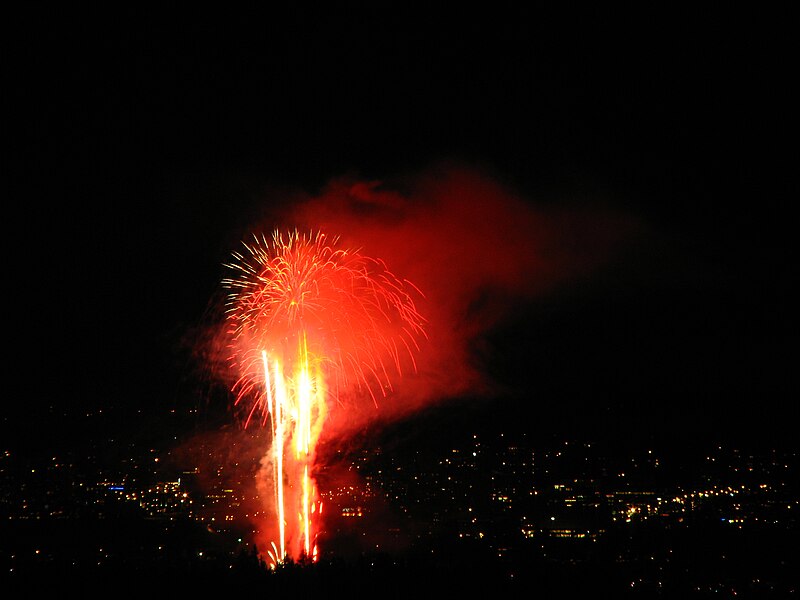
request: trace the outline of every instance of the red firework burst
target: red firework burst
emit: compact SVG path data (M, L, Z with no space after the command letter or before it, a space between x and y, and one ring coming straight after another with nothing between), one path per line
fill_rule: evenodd
M260 410L263 424L272 426L272 447L268 455L272 462L280 549L274 546L273 563L281 562L288 555L315 556L315 529L312 516L321 512L313 480L314 449L328 411L328 401L354 388L367 390L377 404L376 391L383 395L392 387L392 375L401 375L406 359L413 367L418 338L424 335L424 321L416 309L411 293L420 293L412 284L393 275L382 261L361 255L360 251L338 248L338 239L330 239L323 233L302 235L295 231L285 237L275 232L270 243L264 236L244 244L245 252L234 253L234 261L227 265L236 275L222 280L229 293L227 307L232 365L239 375L233 387L237 404L248 398L252 402L245 424ZM286 504L296 504L300 517L295 524L286 518Z

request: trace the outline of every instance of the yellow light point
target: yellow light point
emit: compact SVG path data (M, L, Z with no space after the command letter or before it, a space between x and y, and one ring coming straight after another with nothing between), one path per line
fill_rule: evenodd
M272 397L272 388L269 369L267 352L262 349L262 359L265 382L265 386L267 401L267 416L272 415L273 411L272 406L273 402Z
M283 379L280 373L280 365L276 358L273 364L275 388L275 412L274 421L275 425L273 443L275 456L276 503L278 511L278 520L280 549L279 560L283 561L286 555L285 546L285 516L283 482L283 449L284 441L283 410L286 398L286 391Z
M304 548L306 556L310 556L310 526L309 503L309 486L310 484L308 474L308 465L305 464L303 482L303 506L304 514L303 512L304 526Z

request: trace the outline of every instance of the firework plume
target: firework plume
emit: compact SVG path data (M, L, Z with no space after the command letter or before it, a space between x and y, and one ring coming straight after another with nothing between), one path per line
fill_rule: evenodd
M222 282L229 291L226 314L230 344L230 361L238 377L233 386L237 405L246 405L245 427L255 419L271 430L271 447L267 454L273 481L275 526L275 540L270 554L274 564L290 558L315 558L318 516L322 510L314 480L315 448L331 405L347 406L347 395L354 390L370 395L375 404L392 389L392 380L407 368L413 369L418 340L424 336L423 322L412 297L420 292L409 282L395 277L382 261L362 255L358 250L340 248L336 238L330 239L324 233L302 234L296 231L285 235L275 232L271 238L253 237L227 266L234 274Z

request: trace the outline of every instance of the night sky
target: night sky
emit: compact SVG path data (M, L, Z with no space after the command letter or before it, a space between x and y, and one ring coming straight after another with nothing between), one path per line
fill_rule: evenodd
M552 291L527 299L474 341L483 370L510 392L492 402L452 402L419 419L422 427L468 422L470 413L504 419L537 435L656 436L676 443L699 437L745 442L792 441L796 420L795 311L789 289L796 272L789 252L795 227L790 208L797 201L796 102L789 90L796 71L780 14L666 14L660 11L575 13L520 9L414 11L398 3L390 8L334 11L287 10L255 15L136 10L92 14L78 9L34 10L5 19L6 162L6 319L11 331L1 431L7 440L54 445L74 421L62 415L104 408L122 412L166 406L212 408L221 399L202 396L205 375L191 348L206 325L227 257L242 233L300 193L314 195L336 176L392 182L452 162L510 187L534 207L557 210L562 205L599 207L638 224L614 258Z

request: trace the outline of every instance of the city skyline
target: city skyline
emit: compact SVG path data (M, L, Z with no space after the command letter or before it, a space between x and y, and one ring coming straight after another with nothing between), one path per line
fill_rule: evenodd
M622 448L577 440L545 441L522 432L477 434L465 429L457 443L440 437L425 444L373 444L333 451L319 480L325 511L320 569L339 564L339 570L365 560L411 575L428 565L467 578L468 565L480 566L488 583L512 585L515 576L521 584L544 590L553 585L552 570L571 569L578 579L563 591L578 590L582 584L620 592L675 594L752 592L781 594L793 588L792 559L781 550L796 531L800 498L796 476L798 454L793 450L710 447L680 456L657 448ZM177 577L189 567L199 576L215 576L218 584L257 582L242 560L259 538L262 506L253 476L261 457L242 430L234 430L193 441L189 452L127 443L123 452L112 459L99 444L96 456L71 453L41 459L6 451L0 457L0 513L6 533L0 551L4 574L22 582L39 574L82 575L101 581L125 572L146 574L170 569ZM578 574L606 563L604 579L584 582ZM262 566L261 586L272 585L266 564ZM368 568L360 577L390 576ZM73 527L82 531L71 543L65 537ZM242 443L251 451L233 450Z

